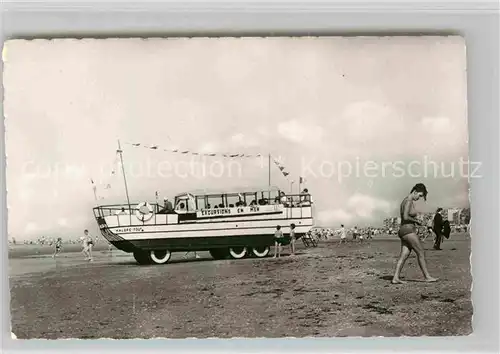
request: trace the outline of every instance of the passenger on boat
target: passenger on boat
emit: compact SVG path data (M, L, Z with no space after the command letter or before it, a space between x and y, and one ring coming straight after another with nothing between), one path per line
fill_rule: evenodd
M281 191L280 194L279 200L280 204L282 204L286 207L287 207L291 206L291 202L290 198L287 197L283 191Z
M252 203L251 201L250 206L254 206L257 205L256 201L254 200L252 200Z
M311 200L310 195L307 188L305 188L300 194L300 205L307 205L311 204Z
M129 211L127 210L123 207L122 206L121 210L116 212L116 215L129 215Z
M159 214L170 214L174 213L174 209L172 204L169 199L165 197L164 200L164 204L163 208L159 211Z
M258 203L260 206L268 205L268 203L267 199L263 198L259 200Z

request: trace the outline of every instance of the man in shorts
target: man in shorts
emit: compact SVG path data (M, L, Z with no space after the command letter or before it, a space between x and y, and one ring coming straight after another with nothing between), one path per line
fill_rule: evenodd
M282 245L284 242L284 238L282 230L280 225L279 224L276 228L275 234L274 235L275 245L274 250L274 254L273 258L277 258L276 257L280 258L281 253Z
M86 256L86 260L91 261L93 261L92 253L92 249L94 244L93 240L87 229L85 230L84 231L83 250L84 255Z
M62 246L62 240L60 236L55 243L55 250L53 256L52 254L52 258L54 258L61 252Z

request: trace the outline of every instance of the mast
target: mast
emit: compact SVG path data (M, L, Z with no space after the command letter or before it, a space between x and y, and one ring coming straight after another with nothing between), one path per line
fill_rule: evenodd
M118 140L118 148L117 152L119 153L122 170L122 174L123 174L125 188L128 206L130 219L130 224L131 222L131 212L130 201L129 196L128 189L125 172L123 160L122 151L119 139Z
M271 197L271 155L269 152L268 157L268 190L269 188L268 194L268 198L270 201Z

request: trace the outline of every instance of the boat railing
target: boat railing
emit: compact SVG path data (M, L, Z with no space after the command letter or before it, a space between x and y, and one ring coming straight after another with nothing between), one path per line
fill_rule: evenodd
M302 209L305 207L309 207L312 205L311 194L283 194L279 197L269 199L267 198L260 199L255 205L259 206L280 204L284 205L287 210L300 208L300 214L302 217ZM97 218L102 218L112 216L116 216L120 227L125 225L120 225L120 216L125 215L130 215L132 218L136 212L138 203L134 204L129 204L100 205L93 208L94 216ZM150 203L152 209L154 223L157 224L157 215L165 214L164 212L164 206L157 203ZM252 207L252 204L248 205ZM166 222L168 223L168 217Z
M125 215L132 214L136 212L138 203L134 204L126 204L106 205L102 205L94 207L93 212L95 217L103 217L117 215ZM156 214L160 212L164 207L156 203L149 203L153 209L153 213Z

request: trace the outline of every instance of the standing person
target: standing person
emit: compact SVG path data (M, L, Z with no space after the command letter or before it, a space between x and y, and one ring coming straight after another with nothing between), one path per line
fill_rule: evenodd
M424 249L418 236L416 233L416 225L421 222L416 218L417 214L415 209L414 202L422 198L426 199L428 193L425 184L419 183L412 188L410 193L402 202L400 206L401 225L398 234L401 241L401 250L399 259L396 266L395 273L392 280L392 284L400 284L405 282L400 280L400 274L402 269L412 250L414 250L417 255L418 264L427 282L434 282L438 280L430 275L427 268Z
M441 245L443 234L442 230L443 228L443 218L441 214L443 209L441 208L437 208L433 221L433 231L435 235L435 240L434 247L432 247L436 250L441 250Z
M296 234L295 230L296 226L293 222L290 226L291 230L290 231L290 241L291 255L294 256L295 254L295 248Z
M352 232L353 240L356 240L358 238L359 232L357 228L357 226L355 226Z
M84 253L87 257L86 260L91 261L93 261L92 250L94 243L92 238L87 229L85 230L84 231Z
M52 258L54 258L61 252L62 244L62 240L59 236L55 243L55 250L53 255Z
M345 228L343 224L341 224L340 233L340 243L338 244L346 243L347 241L347 233Z
M431 235L433 235L434 236L434 240L435 242L435 237L434 233L433 228L434 223L434 219L433 217L429 219L426 226L426 232L423 237L422 240L422 241L426 241L427 238Z
M282 245L284 241L284 238L283 233L281 230L281 226L279 225L277 225L275 234L274 235L275 245L274 250L274 254L273 258L277 258L276 257L280 258Z

